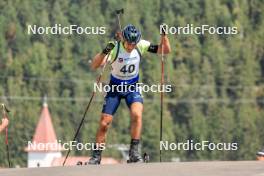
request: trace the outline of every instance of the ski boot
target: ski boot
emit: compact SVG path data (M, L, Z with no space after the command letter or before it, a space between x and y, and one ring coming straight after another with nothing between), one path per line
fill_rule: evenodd
M139 140L136 140L132 139L129 152L129 160L127 160L127 163L143 163L143 159L139 152Z
M89 164L90 165L99 165L101 162L101 154L102 150L94 150L93 149L92 156L89 160L89 161L85 163L85 165Z

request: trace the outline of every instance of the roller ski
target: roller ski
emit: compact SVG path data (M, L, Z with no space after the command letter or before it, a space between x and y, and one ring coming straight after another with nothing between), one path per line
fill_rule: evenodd
M139 149L139 140L134 140L132 139L129 152L129 160L128 158L127 163L142 163L147 162L149 161L149 157L145 152L143 158L140 154Z
M148 163L150 159L149 155L146 153L145 152L142 158L139 154L139 156L135 156L129 157L129 160L128 158L127 163Z
M83 162L82 161L78 161L76 165L78 166L82 166L83 164Z

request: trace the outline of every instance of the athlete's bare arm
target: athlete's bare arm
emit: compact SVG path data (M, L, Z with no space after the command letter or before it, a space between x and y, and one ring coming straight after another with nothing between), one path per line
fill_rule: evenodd
M92 69L96 69L101 66L105 64L107 58L106 55L107 54L99 53L97 54L96 54L92 61L91 66Z
M8 125L9 122L7 118L3 118L2 120L2 124L0 126L0 132L4 130Z

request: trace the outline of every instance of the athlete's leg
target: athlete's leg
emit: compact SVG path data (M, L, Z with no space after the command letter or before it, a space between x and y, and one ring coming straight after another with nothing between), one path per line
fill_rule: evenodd
M143 104L140 102L135 102L130 105L131 127L130 132L131 134L131 138L134 139L140 139L141 135L142 124L142 120Z
M101 116L101 118L99 122L99 127L97 131L96 138L96 143L98 144L105 143L105 142L107 131L112 121L113 117L112 115L104 113L102 113Z
M140 139L141 135L142 122L143 104L143 100L141 94L138 92L130 92L126 95L125 99L128 107L129 107L130 111L131 123L131 127L130 132L132 140L133 139Z
M99 127L97 131L96 140L97 143L105 143L106 134L109 127L112 121L114 115L120 103L121 99L118 93L115 93L109 92L106 96L105 98L103 107L101 117L99 124Z
M143 100L139 92L131 92L127 95L126 100L126 102L128 106L130 109L131 123L131 127L130 131L131 135L131 141L129 153L129 162L143 162L143 160L140 154L139 150L139 146L141 134L142 122L143 102Z
M91 164L100 164L101 160L102 147L101 149L100 146L106 141L106 137L107 131L112 121L114 113L115 113L120 103L121 98L120 98L118 94L112 93L108 93L105 98L105 100L102 112L101 118L99 123L99 127L97 131L96 139L97 147L93 149L92 153L92 157L90 159L88 163Z

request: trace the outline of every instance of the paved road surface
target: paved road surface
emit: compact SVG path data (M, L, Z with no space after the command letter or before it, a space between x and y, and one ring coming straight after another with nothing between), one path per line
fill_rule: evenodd
M112 165L90 166L82 166L62 167L40 168L35 168L3 169L0 170L0 176L264 176L264 161L214 161L216 162L211 161L212 162L187 162L165 163L159 163L137 164L120 164Z

